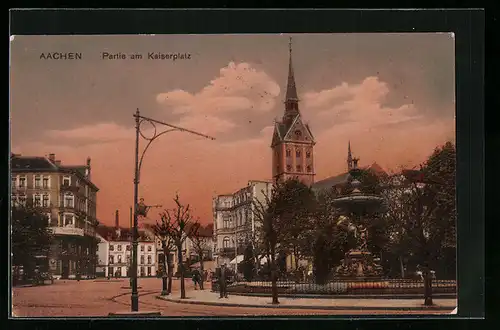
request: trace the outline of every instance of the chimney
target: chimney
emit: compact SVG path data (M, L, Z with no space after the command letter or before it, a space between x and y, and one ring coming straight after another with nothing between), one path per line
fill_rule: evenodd
M56 159L55 160L55 155L54 153L50 153L48 158L49 158L50 161L54 163L55 163Z
M86 175L87 179L91 180L91 158L89 157L87 157L86 164L87 168L86 171Z
M119 227L119 212L117 209L115 212L115 228L118 229Z
M60 166L61 164L61 160L55 160L55 165Z

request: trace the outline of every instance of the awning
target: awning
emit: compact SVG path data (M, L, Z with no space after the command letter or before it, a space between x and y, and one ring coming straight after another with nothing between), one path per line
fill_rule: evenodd
M238 265L240 263L244 260L244 256L242 255L237 255L235 259L234 257L234 259L230 261L230 264L235 264L237 261Z

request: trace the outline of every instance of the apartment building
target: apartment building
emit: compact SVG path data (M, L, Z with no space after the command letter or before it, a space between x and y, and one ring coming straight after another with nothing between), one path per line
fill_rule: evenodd
M78 272L83 278L95 277L96 261L96 249L97 245L95 228L98 224L96 213L98 187L91 181L91 159L87 158L86 165L65 165L52 154L45 156L24 156L16 154L11 154L11 206L34 206L38 208L48 216L49 224L56 238L47 259L49 269L55 278L75 278Z
M105 226L100 226L96 229L101 238L101 242L98 249L104 249L106 252L98 252L98 256L100 257L102 262L98 266L101 275L115 277L129 277L129 270L131 266L132 248L132 228L123 228L119 226L119 214L116 210L115 219L115 227ZM152 277L156 276L157 268L157 254L154 234L149 230L145 228L139 228L139 234L137 254L137 276L142 277Z
M255 242L257 233L256 228L259 224L254 215L255 205L254 201L258 201L265 204L265 196L270 195L272 188L272 181L266 181L250 180L246 186L231 194L222 195L216 196L213 200L213 211L214 223L213 227L214 237L214 245L213 256L219 266L223 263L229 264L231 260L238 256L242 257L245 247L248 242Z

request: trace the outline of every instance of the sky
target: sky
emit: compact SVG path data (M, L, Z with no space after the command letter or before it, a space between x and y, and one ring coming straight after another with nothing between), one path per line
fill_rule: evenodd
M309 124L317 143L314 150L316 181L345 172L348 140L361 166L376 162L388 171L417 166L427 158L437 146L455 140L455 94L454 39L451 33L371 34L197 35L77 36L16 36L11 40L10 77L11 151L28 156L40 156L52 153L66 165L85 164L87 156L92 158L92 181L98 186L97 215L100 223L113 224L115 210L120 210L123 226L128 224L129 207L133 204L133 185L135 134L133 113L139 108L142 115L215 137L211 140L183 132L169 132L154 141L145 155L140 178L139 197L143 197L148 205L159 204L171 209L176 192L184 204L190 204L194 217L204 224L212 222L212 198L218 194L232 193L245 186L249 180L270 180L272 171L270 146L274 121L282 116L288 69L289 37L293 38L293 63L302 119ZM41 59L40 55L51 52L81 52L81 60L61 60ZM178 54L177 59L148 59L148 53ZM126 55L127 59L102 59L103 52ZM141 126L145 136L152 136L152 127L146 123ZM159 209L149 213L150 222L156 220ZM131 59L131 54L142 54L143 59ZM142 139L141 150L146 146Z

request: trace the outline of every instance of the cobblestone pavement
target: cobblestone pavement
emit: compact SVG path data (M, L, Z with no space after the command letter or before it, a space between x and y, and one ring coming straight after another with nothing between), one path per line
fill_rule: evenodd
M52 285L33 287L22 287L13 289L12 300L12 316L27 317L53 317L70 316L79 317L106 316L111 312L120 312L130 310L130 291L127 287L129 283L128 278L123 280L105 282L101 281L85 280L78 282L73 280L57 281ZM313 310L260 308L246 307L213 306L175 303L157 299L157 297L161 291L161 279L153 278L139 279L139 295L139 310L149 310L160 311L163 316L230 316L283 315L340 315L379 314L442 314L443 311L430 310L422 311L387 311L381 310L371 311L349 310ZM180 296L179 288L180 282L174 279L172 298ZM187 296L198 294L193 289L191 281L186 281Z

